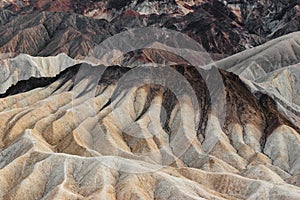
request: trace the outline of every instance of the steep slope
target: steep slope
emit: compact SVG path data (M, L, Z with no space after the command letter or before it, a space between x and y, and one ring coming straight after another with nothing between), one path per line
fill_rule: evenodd
M289 119L299 126L300 126L300 122L295 115L300 115L300 109L298 105L298 84L297 79L298 73L296 68L300 62L300 38L299 32L295 32L268 42L265 44L249 50L237 54L216 62L215 65L223 69L233 72L241 77L251 90L254 93L258 91L267 94L273 98L276 99L277 105L284 114ZM296 73L291 73L292 71Z
M298 85L299 85L300 77L299 78L300 63L295 65L286 67L275 71L261 78L256 81L262 88L266 88L266 90L275 92L276 93L281 96L288 101L293 103L297 105L300 105L299 96L300 95Z
M245 26L249 32L270 39L276 38L292 32L299 31L300 25L299 27L300 1L298 0L285 0L281 1L277 0L258 0L243 2L234 0L229 2L237 7L243 19Z
M250 1L164 0L135 1L103 0L99 1L41 0L6 0L0 2L0 45L0 139L0 199L147 199L253 199L300 200L300 43L299 26L299 1L257 0Z
M296 32L281 37L273 40L255 48L237 54L219 61L215 63L218 67L235 73L247 79L252 80L256 80L264 76L269 73L279 69L285 67L296 64L300 62L300 32Z
M68 0L58 1L41 0L19 1L12 0L2 2L2 7L7 14L10 11L20 15L36 14L43 12L62 12L71 15L79 14L96 19L104 19L110 22L115 29L120 31L125 29L148 26L165 27L180 31L188 34L205 47L207 51L220 54L215 58L218 59L242 51L248 48L262 44L272 39L300 30L299 21L299 8L300 4L299 0L295 1L262 0L242 1L231 0L229 1L220 1L216 0L210 1L205 0L187 1L178 0L174 1L165 0L161 1L150 0L152 1L130 1L102 0L81 2L77 0L72 2ZM5 16L3 21L0 14L0 22L4 23L8 19ZM82 33L80 29L77 33ZM87 25L92 22L87 22Z
M163 27L185 33L204 46L205 49L211 53L220 54L221 57L238 52L244 49L247 41L245 36L247 32L245 31L231 19L222 15L212 14L209 12L215 12L220 9L208 5L207 8L200 8L194 13L179 18L171 16L150 15L144 16L140 15L134 11L125 11L120 13L120 15L110 22L103 19L94 19L71 13L60 13L44 12L25 15L15 15L10 18L3 17L3 24L0 28L0 52L5 53L23 53L35 56L54 56L60 53L64 53L73 58L81 58L87 55L88 52L107 38L117 33L135 28L139 28L148 26ZM218 38L213 36L218 34Z
M25 54L21 54L14 58L8 58L0 60L1 71L0 84L0 94L5 93L8 88L22 80L26 80L32 77L37 77L35 78L44 77L54 77L58 74L65 69L83 61L75 60L70 58L64 54L60 54L54 57L33 57Z
M34 13L36 14L24 15L20 15L14 18L0 27L0 52L5 53L24 53L35 56L54 56L60 53L64 53L73 58L81 58L87 55L90 49L115 33L113 28L106 20L95 20L75 14L53 13Z
M237 75L221 70L220 74L224 82L226 94L226 118L223 125L218 114L213 112L211 105L212 98L205 83L216 73L215 69L205 70L208 76L201 76L197 68L185 65L177 65L159 68L155 67L126 68L117 66L106 67L102 66L95 67L85 64L80 64L66 69L55 78L33 78L12 87L0 100L1 164L0 176L2 183L0 187L2 198L19 198L26 194L27 199L42 198L51 199L55 198L82 199L86 198L123 199L170 199L199 199L200 197L210 199L255 199L259 197L278 199L296 199L300 197L298 177L300 172L299 162L300 144L299 129L277 110L274 100L263 94L257 99ZM180 85L179 90L162 86L158 74L164 74L164 79L172 85ZM195 92L196 102L192 97L188 88ZM190 85L184 86L185 82L180 81L183 77ZM16 91L12 97L9 91ZM146 81L153 79L154 83Z

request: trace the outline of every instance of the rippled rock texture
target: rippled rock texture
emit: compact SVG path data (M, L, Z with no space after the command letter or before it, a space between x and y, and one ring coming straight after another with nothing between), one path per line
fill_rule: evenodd
M1 1L0 20L0 130L0 199L105 199L162 199L253 199L300 200L300 35L298 31L298 1L189 1L91 1L84 3L80 1L12 1ZM199 49L198 43L205 47Z
M187 34L202 45L212 56L216 60L223 58L273 39L295 31L299 31L299 1L280 1L276 0L262 1L258 0L252 1L220 1L216 0L210 1L205 0L193 1L123 1L111 0L82 2L65 0L61 1L13 1L3 1L0 12L0 52L5 53L9 52L43 56L56 55L60 53L65 53L74 58L85 56L88 51L110 36L129 29L153 26L175 30Z
M116 66L94 66L84 63L57 69L60 73L51 77L50 73L41 68L34 69L43 73L32 73L33 78L23 80L12 86L1 95L0 104L1 165L0 176L1 180L0 193L2 199L156 199L299 199L300 149L299 122L297 82L288 82L298 80L289 77L287 70L294 76L300 76L296 66L281 67L277 70L276 59L271 61L275 67L263 69L268 66L253 56L245 58L243 53L218 62L216 67L199 68L184 64L159 67L148 66L131 68ZM213 108L214 95L210 95L209 79L214 79L215 74L219 74L224 84L224 91L218 92L218 98L224 98L224 113L216 112ZM263 56L276 54L282 50L276 47L277 41L246 52L247 55ZM232 72L236 65L243 62L245 69L241 71L242 76L223 70L230 64ZM254 78L251 58L266 74ZM297 43L298 33L286 37ZM295 45L286 39L281 42L288 46ZM169 87L164 87L160 82L161 76ZM276 93L269 89L265 92L268 87L278 88ZM46 59L50 58L35 58L27 56L23 59ZM292 48L294 53L289 55L298 55L297 48ZM292 88L293 94L287 93L286 88ZM285 100L285 104L277 99L276 95ZM195 99L191 98L189 91L193 91ZM60 66L54 61L53 66ZM232 60L239 60L236 64ZM186 82L181 82L182 77Z

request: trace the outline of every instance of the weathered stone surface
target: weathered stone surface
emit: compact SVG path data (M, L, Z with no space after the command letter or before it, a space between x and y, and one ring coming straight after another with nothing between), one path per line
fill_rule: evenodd
M299 30L299 8L300 4L299 0L295 1L262 0L244 1L217 1L199 0L183 1L179 0L173 1L166 0L160 1L118 1L114 0L92 1L82 2L78 0L73 1L67 0L45 0L41 1L31 0L2 1L0 19L1 24L10 24L11 20L21 30L13 31L6 26L4 32L0 29L0 37L13 35L9 42L5 40L5 45L0 39L1 52L16 52L34 55L55 55L63 52L72 57L81 56L86 52L79 49L89 49L116 31L120 32L129 29L150 26L163 27L186 33L206 48L216 60L264 43L270 40ZM30 27L23 24L24 13L30 17ZM43 16L47 18L46 23L35 23L40 21L40 12L44 12ZM78 14L90 17L78 20ZM100 24L95 19L104 19ZM48 12L59 12L53 16ZM70 43L70 38L78 42ZM88 28L81 28L84 23ZM41 52L43 46L48 46ZM104 28L107 32L100 29Z
M237 75L220 70L225 86L227 114L224 125L220 125L220 120L210 109L210 102L203 98L206 94L207 90L202 77L198 75L190 65L172 66L173 69L180 71L195 90L200 109L198 115L207 117L197 127L193 126L195 111L187 99L180 105L181 97L174 98L164 87L155 84L135 85L121 78L134 72L135 68L108 67L95 86L96 90L91 93L86 89L93 84L93 74L81 77L79 73L82 67L101 70L104 66L90 66L86 64L67 68L55 77L50 77L51 72L45 69L45 74L49 73L49 78L39 77L23 81L27 88L22 92L17 92L13 95L6 94L0 100L0 133L1 139L0 148L1 152L0 159L0 193L2 199L39 199L166 199L255 199L259 198L272 199L300 199L300 193L298 180L300 167L299 159L300 145L299 129L280 113L265 94L258 98L252 94L247 85L241 81ZM19 88L18 83L11 88ZM28 56L24 56L28 59L37 59ZM149 72L144 78L152 76ZM146 70L158 70L150 67ZM164 74L165 79L170 75Z
M87 2L66 0L58 1L23 1L7 0L0 3L0 41L0 174L0 199L175 199L296 199L300 199L300 92L299 85L300 75L299 66L300 56L299 21L299 2L257 1L240 2L202 1L91 1ZM116 33L135 28L149 26L166 28L187 34L202 45L210 54L201 51L198 58L211 61L210 56L219 61L212 64L205 62L202 67L190 65L191 61L164 49L147 48L128 52L121 57L116 50L102 60L87 59L97 45ZM167 44L179 48L182 41L172 36ZM155 33L139 35L140 40L147 39L151 41L160 34ZM117 42L132 45L124 38L107 44L109 48L118 46ZM241 51L262 43L266 44L235 54Z

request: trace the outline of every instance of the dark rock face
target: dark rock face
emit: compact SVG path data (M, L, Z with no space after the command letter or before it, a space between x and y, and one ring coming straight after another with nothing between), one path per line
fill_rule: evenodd
M32 77L28 80L22 80L13 85L4 92L6 93L0 94L0 98L4 98L13 95L22 93L38 88L40 88L48 86L52 83L60 79L63 81L61 82L66 82L69 80L74 79L81 65L80 64L67 69L63 71L55 77L39 77L41 78ZM60 87L56 88L59 89L59 88Z
M164 27L185 33L198 42L217 59L242 51L249 47L259 45L271 39L299 30L300 26L299 21L300 12L299 1L249 1L245 2L235 1L229 1L225 3L216 0L212 1L193 2L190 4L179 1L150 1L146 2L140 1L97 1L82 3L78 1L62 1L46 2L32 1L22 4L5 4L0 16L0 24L6 24L0 32L1 38L7 35L12 35L11 41L0 41L1 52L12 52L27 53L33 55L55 55L60 52L65 52L72 57L81 56L89 49L114 33L123 31L129 28L135 28L149 26ZM78 16L74 13L86 15L96 9L100 18L104 18L112 22L107 22ZM58 11L71 14L55 13L39 13L43 11ZM11 26L17 26L19 30L11 30ZM25 17L19 14L34 13ZM20 16L7 11L17 12ZM33 41L41 41L34 45ZM85 49L84 52L78 49ZM22 32L21 36L17 35ZM168 9L164 9L167 5Z
M6 10L0 9L0 25L1 25L5 24L11 20L15 17L15 14L12 12L8 10Z
M277 0L224 1L214 0L164 0L160 1L152 0L97 0L93 1L67 0L2 0L0 4L0 90L0 199L103 199L107 200L156 199L275 199L300 200L300 69L300 45L299 28L299 1Z
M288 0L280 1L276 0L272 0L262 1L257 0L250 3L246 3L240 4L241 14L242 14L244 23L248 31L251 33L272 39L273 38L277 37L299 30L300 26L299 25L299 11L300 1L298 0L292 1Z
M237 23L237 20L232 12L222 4L218 2L214 4L205 4L199 8L196 9L194 13L191 13L184 17L179 22L175 22L175 24L179 24L183 26L181 31L186 33L201 44L207 51L224 55L224 57L227 55L231 55L244 50L247 43L247 30Z
M45 56L56 55L60 53L65 53L72 57L76 57L85 56L94 46L113 34L115 33L114 28L105 20L96 20L74 14L43 12L44 13L40 13L25 15L20 15L8 21L4 25L0 27L0 33L1 37L0 42L0 46L1 52L7 52L24 53L36 56Z
M14 12L21 13L21 14L30 13L38 11L40 12L43 11L62 12L66 12L82 14L87 9L91 9L95 7L99 1L85 1L85 2L77 0L73 1L67 0L51 0L41 1L31 0L29 1L20 1L14 2L14 1L7 3L4 2L4 6L3 4L4 9L10 10Z

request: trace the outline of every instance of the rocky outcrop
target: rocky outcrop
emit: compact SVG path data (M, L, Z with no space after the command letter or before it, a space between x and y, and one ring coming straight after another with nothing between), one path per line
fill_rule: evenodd
M0 199L209 199L300 199L300 100L299 79L300 43L299 32L287 34L298 30L298 1L288 2L271 0L267 1L215 1L90 1L83 4L79 1L22 1L1 1L0 20L0 131ZM244 50L263 43L263 45Z
M265 36L271 39L299 30L299 11L300 1L296 0L295 1L285 0L284 1L272 0L263 1L259 0L254 0L256 1L240 3L235 4L239 8L244 20L245 25L250 32L261 36ZM234 4L234 0L232 3Z
M7 24L4 30L0 31L1 37L10 35L14 35L10 42L6 41L0 42L1 52L16 52L42 56L55 55L63 52L72 57L81 56L95 45L115 33L130 29L151 26L168 28L185 33L203 45L206 50L214 54L216 60L262 44L270 40L299 30L299 1L282 1L274 0L262 1L258 0L252 1L176 1L124 1L120 2L114 0L85 2L64 0L65 1L8 1L3 3L0 18L0 23L4 24L16 19L13 23L21 30L12 32ZM102 20L94 20L90 18L78 17L78 14ZM31 49L21 44L30 44ZM40 12L45 12L41 20ZM42 41L35 45L33 41ZM23 19L24 13L28 16ZM30 25L26 22L30 19ZM78 50L78 48L86 50L84 51ZM50 12L61 12L54 14Z
M295 32L297 33L292 33L279 38L275 39L260 46L240 53L219 61L215 63L219 67L235 73L247 79L256 81L267 74L283 68L292 65L299 63L300 55L299 57L300 49L300 37L299 32Z
M16 84L23 80L27 80L32 77L38 78L41 77L54 77L59 74L62 70L81 62L70 58L64 54L61 54L54 57L33 57L25 54L21 54L14 58L8 58L0 60L1 72L0 93L5 93L11 86Z
M3 199L16 199L24 196L28 199L59 199L63 198L72 199L96 198L113 199L197 199L201 198L212 199L254 199L258 198L287 199L298 199L300 196L298 179L299 175L300 130L296 125L281 113L273 99L265 94L252 93L247 83L234 74L223 70L217 70L222 78L225 88L224 92L226 112L224 121L213 109L213 101L214 95L207 84L216 72L216 68L200 69L187 65L175 65L168 67L146 67L130 68L115 66L92 66L88 64L78 64L63 71L55 77L38 77L21 81L7 90L0 100L0 119L1 153L0 162L1 194Z
M23 53L35 56L53 56L64 53L73 58L82 58L88 54L88 53L94 46L115 33L114 29L106 20L94 20L79 15L62 13L40 13L36 14L32 14L24 16L20 15L14 18L0 27L0 33L1 37L0 42L0 52L5 53Z

